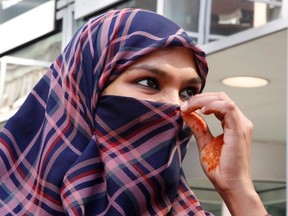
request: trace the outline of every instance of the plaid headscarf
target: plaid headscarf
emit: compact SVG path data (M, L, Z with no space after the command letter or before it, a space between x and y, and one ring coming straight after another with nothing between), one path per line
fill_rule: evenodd
M187 184L181 165L186 149L189 136L181 129L183 123L177 106L138 100L131 98L112 96L100 96L103 89L115 79L128 67L138 59L160 48L176 46L187 47L193 51L196 61L203 88L208 70L204 54L180 27L166 18L152 12L138 9L122 9L108 12L90 20L77 32L69 44L34 88L16 114L7 121L0 135L0 215L147 215L204 215L210 213L205 213ZM133 109L122 111L127 106Z

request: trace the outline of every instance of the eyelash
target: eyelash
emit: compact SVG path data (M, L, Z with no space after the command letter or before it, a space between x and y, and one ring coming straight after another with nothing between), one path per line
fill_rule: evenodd
M138 80L137 79L137 84L138 84L145 87L157 90L160 90L160 86L158 81L156 79L152 78L142 78ZM145 84L147 85L140 83L144 81L151 82L156 86L154 87L152 87L147 84L149 83Z
M152 78L142 78L138 80L137 79L136 83L146 88L157 90L159 90L161 89L159 83L156 79ZM199 93L199 89L194 87L188 87L186 88L180 92L180 95L181 99L184 101L188 100L189 99ZM181 95L184 91L193 91L189 93L187 92L186 93L186 95ZM151 85L150 87L148 82L152 83L154 86L153 88ZM140 83L144 81L146 81L146 84Z
M187 95L183 96L184 95L181 96L180 94L180 96L184 102L185 101L188 100L192 97L199 93L199 90L197 88L191 87L189 87L185 89L180 92L187 91L192 91L192 93L190 96L188 92Z

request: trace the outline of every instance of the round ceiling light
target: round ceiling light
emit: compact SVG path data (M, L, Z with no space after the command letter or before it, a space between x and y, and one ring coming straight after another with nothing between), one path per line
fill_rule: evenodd
M234 77L231 77L223 79L222 82L223 84L234 87L246 88L250 88L261 87L266 85L270 82L266 79L257 77L243 76L238 76Z

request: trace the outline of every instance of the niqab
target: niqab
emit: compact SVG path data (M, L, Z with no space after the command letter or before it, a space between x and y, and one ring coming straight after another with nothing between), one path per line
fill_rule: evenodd
M183 128L183 123L177 106L138 100L124 97L101 96L102 90L138 59L160 48L177 46L186 47L192 50L197 64L198 73L204 86L208 69L205 59L205 55L191 38L176 24L164 17L153 12L140 9L124 9L110 11L89 20L74 36L71 41L34 88L16 114L8 120L0 134L0 215L147 215L201 215L205 214L186 181L181 165L186 149L189 135ZM123 109L127 103L140 109L132 109L128 116L123 111L117 116L117 107ZM143 115L148 122L141 124L136 124L137 119L143 119Z

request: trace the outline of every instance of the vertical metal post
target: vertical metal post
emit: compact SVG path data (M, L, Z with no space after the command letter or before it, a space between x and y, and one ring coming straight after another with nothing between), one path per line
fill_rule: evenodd
M2 100L4 87L5 81L6 69L7 63L4 59L3 57L1 60L0 58L0 65L1 63L0 68L0 105Z
M207 0L201 0L201 1L199 0L200 4L199 13L198 30L198 44L204 44L205 42L205 40L206 36L205 36L206 16Z
M288 0L282 0L282 1L281 16L284 17L288 17Z
M205 22L204 26L205 30L204 29L205 34L204 39L204 44L210 43L209 42L210 34L211 22L211 18L212 4L212 0L205 0L207 1L206 3L205 18Z
M63 9L62 26L62 50L63 50L71 39L73 35L73 18L74 20L73 14L74 10L73 9L73 5L69 4L71 5L66 5L68 6Z
M288 134L286 131L286 216L288 216L288 192L287 188L288 174L288 142ZM286 130L287 132L288 124L288 84L288 61L286 61ZM288 34L286 34L286 59L288 56ZM284 3L285 0L283 0ZM288 6L287 4L286 6Z
M165 11L165 4L164 0L157 0L157 13L161 15L164 15Z

